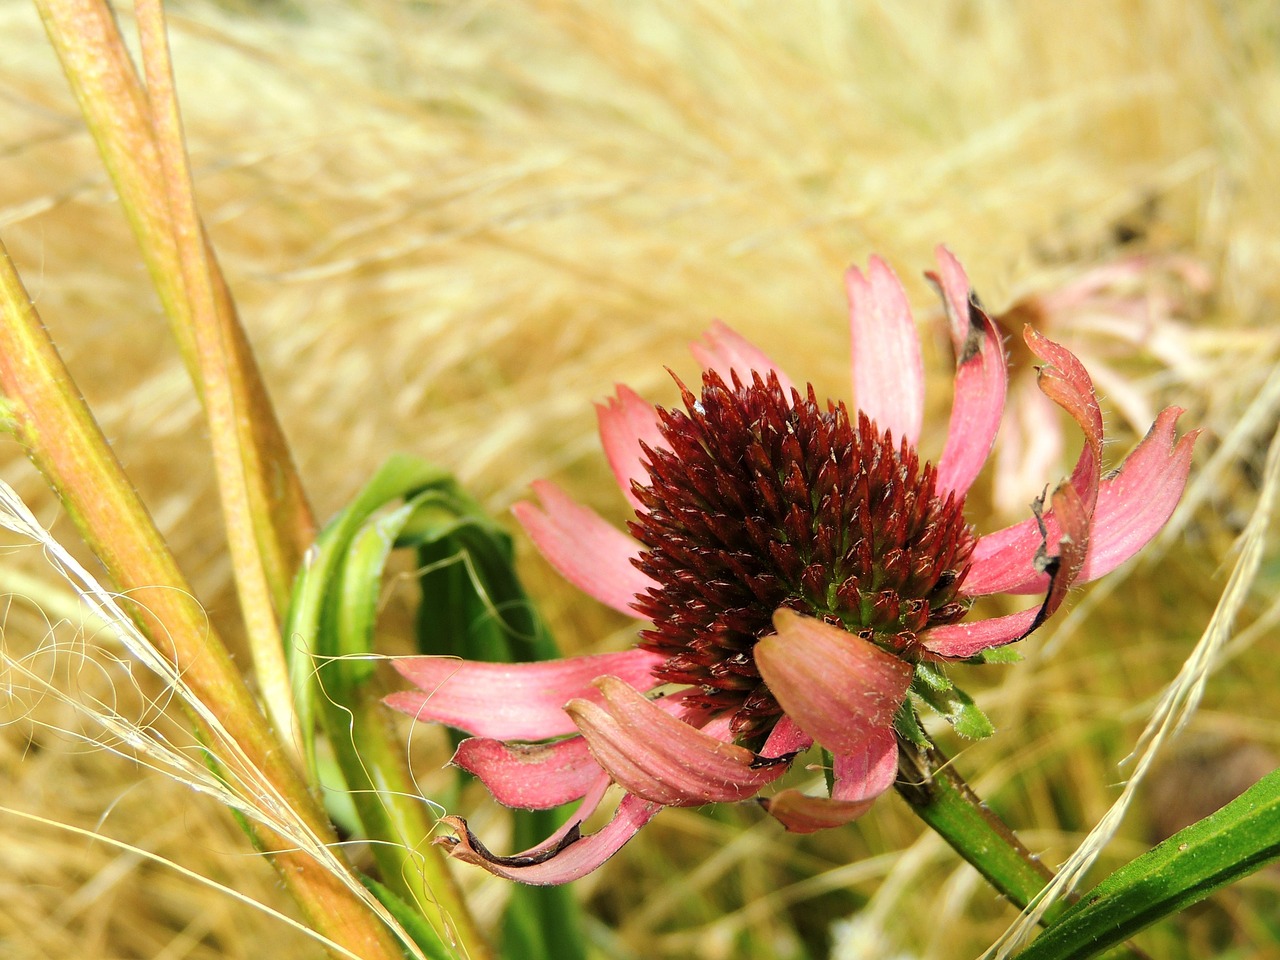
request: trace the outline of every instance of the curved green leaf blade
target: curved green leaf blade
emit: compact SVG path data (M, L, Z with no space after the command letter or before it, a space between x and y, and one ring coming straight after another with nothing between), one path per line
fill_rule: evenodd
M1074 960L1095 955L1133 935L1137 931L1204 898L1216 890L1254 872L1280 857L1280 771L1271 773L1219 811L1185 829L1108 876L1049 926L1032 944L1016 955L1015 960Z
M503 662L555 658L560 652L515 575L512 539L447 473L405 456L389 461L350 504L323 530L296 581L288 625L291 673L313 778L319 774L314 731L323 730L332 758L325 779L331 796L349 799L342 810L331 804L331 815L345 816L350 830L373 840L373 852L386 885L371 886L383 901L410 915L432 901L430 877L418 876L436 860L423 848L432 828L385 730L387 713L374 690L375 636L386 564L397 547L416 550L421 600L416 624L419 653ZM502 926L502 955L523 960L581 960L587 956L579 905L568 887L520 887L512 891ZM514 811L517 846L533 846L562 823L559 811ZM442 945L429 918L419 917L418 939L438 950Z

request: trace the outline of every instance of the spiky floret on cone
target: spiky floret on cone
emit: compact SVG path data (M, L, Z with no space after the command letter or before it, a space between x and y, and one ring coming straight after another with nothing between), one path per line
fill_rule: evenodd
M782 712L756 668L752 647L773 630L773 613L782 606L827 621L910 660L919 655L917 635L927 628L960 620L968 609L957 596L976 538L963 516L963 495L936 495L936 469L860 413L854 422L843 402L820 404L811 385L805 394L783 388L774 372L754 373L746 384L733 372L728 382L711 370L704 375L700 398L680 383L685 408L657 411L664 448L645 448L650 483L632 488L641 505L630 532L646 549L633 561L655 584L637 599L636 609L654 625L641 633L641 646L668 658L653 673L661 682L695 685L701 692L689 698L690 707L732 712L731 732L740 742L757 744Z

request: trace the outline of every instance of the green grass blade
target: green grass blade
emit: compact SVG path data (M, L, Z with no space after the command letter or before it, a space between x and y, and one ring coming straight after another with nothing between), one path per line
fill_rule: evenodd
M1271 773L1221 810L1185 829L1108 876L1052 924L1028 947L1016 955L1015 960L1064 960L1094 956L1154 922L1207 897L1216 890L1254 872L1280 857L1280 771Z

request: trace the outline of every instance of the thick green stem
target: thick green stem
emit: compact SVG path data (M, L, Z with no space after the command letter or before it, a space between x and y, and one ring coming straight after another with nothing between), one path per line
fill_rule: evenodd
M899 736L899 775L895 787L917 815L941 836L997 890L1021 910L1054 878L1053 872L1031 853L1006 823L986 806L955 769L954 764L932 743L920 744L909 738ZM1041 919L1041 925L1048 926L1065 913L1078 898L1072 897L1066 901L1052 904ZM1145 953L1130 942L1123 945L1134 960L1149 960Z
M319 670L325 695L320 701L332 748L361 821L370 841L384 884L419 910L442 942L458 944L470 960L488 960L493 954L474 921L438 847L430 842L435 825L407 766L405 753L389 724L390 712L382 703L373 681L348 686L337 680L342 689L330 689L325 678L340 673L341 663L335 671Z
M956 771L953 764L933 745L921 746L905 738L899 738L899 777L895 788L919 817L939 834L992 885L1020 909L1024 908L1053 877L1053 873L1025 847L1010 828L981 801ZM1052 920L1065 906L1049 910L1046 921Z

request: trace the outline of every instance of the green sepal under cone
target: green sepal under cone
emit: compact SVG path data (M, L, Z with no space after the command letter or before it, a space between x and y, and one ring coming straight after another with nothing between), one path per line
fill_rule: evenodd
M936 665L921 662L916 664L915 674L911 687L911 692L950 723L959 736L972 740L984 739L996 732L993 724L967 693L955 685Z

